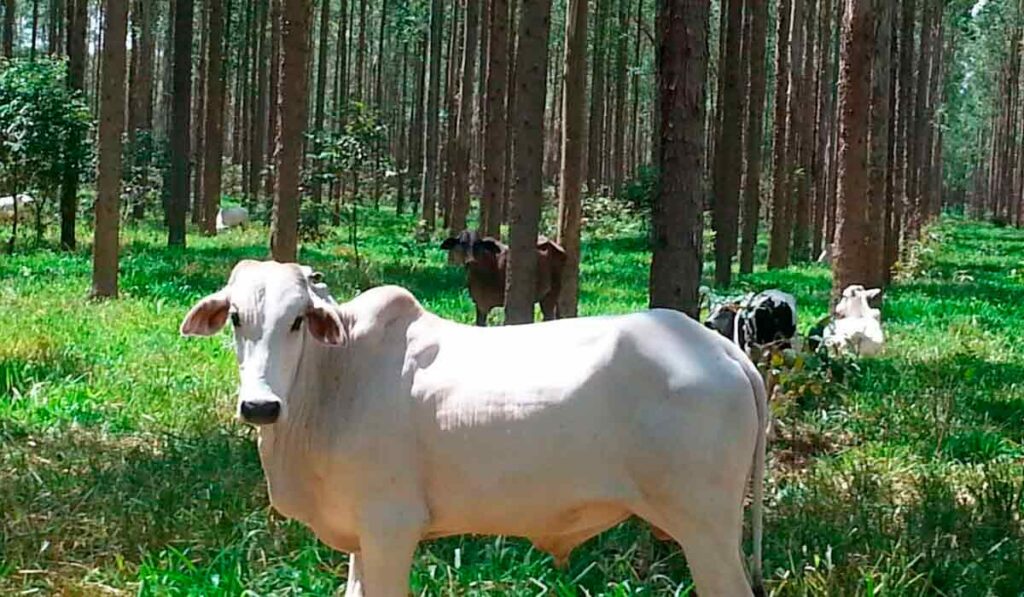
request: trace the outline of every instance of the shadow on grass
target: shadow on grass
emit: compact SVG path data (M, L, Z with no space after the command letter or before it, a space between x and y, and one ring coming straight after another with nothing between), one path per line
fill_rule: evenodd
M227 538L236 537L241 521L254 512L266 509L267 499L254 443L249 439L223 432L199 437L138 437L110 436L84 431L54 435L29 435L20 430L7 430L0 474L0 511L4 512L0 536L0 558L16 568L58 568L69 563L110 564L115 555L131 558L169 546L205 543L212 549Z

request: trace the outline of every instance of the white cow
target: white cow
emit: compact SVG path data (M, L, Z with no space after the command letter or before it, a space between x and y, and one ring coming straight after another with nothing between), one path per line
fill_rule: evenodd
M32 196L25 194L19 194L15 196L6 196L0 197L0 220L8 221L13 219L15 208L15 200L17 200L17 206L20 216L23 209L34 204L35 200Z
M844 289L842 297L835 309L835 320L824 329L823 340L825 347L835 353L847 350L859 356L875 356L880 353L884 345L884 334L881 324L880 311L871 307L868 301L880 293L880 289L867 290L861 285L852 285Z
M218 212L216 220L216 230L220 232L234 227L243 226L249 222L249 213L246 207L239 206L233 206L229 207L221 208Z
M232 322L240 373L238 412L242 420L258 426L259 449L273 507L285 516L302 521L331 547L351 553L347 596L406 597L413 551L421 540L460 534L498 534L526 537L562 564L577 545L636 514L681 543L701 595L751 595L741 550L744 500L748 481L753 476L753 584L760 587L766 396L761 376L737 346L678 312L661 310L616 317L583 318L500 328L480 328L450 322L425 311L409 292L397 287L376 287L341 305L332 305L310 286L310 271L293 264L244 261L236 266L226 287L196 303L181 324L182 335L210 335Z

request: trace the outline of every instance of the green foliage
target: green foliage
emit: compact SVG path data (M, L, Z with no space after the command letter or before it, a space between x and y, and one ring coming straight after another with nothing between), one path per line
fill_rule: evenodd
M63 62L43 59L33 61L15 60L0 64L0 176L7 191L18 192L32 189L51 194L59 185L66 173L82 176L91 164L92 149L87 139L93 122L87 106L78 94L69 91L66 85L66 68Z

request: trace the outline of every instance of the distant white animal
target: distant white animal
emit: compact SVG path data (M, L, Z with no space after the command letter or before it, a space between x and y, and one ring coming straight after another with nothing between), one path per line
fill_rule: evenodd
M227 207L219 209L216 221L216 228L218 232L236 227L243 226L249 222L249 213L246 207L235 206L233 207Z
M576 546L636 514L682 544L698 591L705 596L751 596L741 551L746 491L752 480L753 582L760 590L761 508L767 414L765 385L753 364L737 346L679 312L658 309L624 316L577 318L520 326L481 328L450 322L426 311L408 291L394 286L371 289L343 304L331 305L309 284L315 273L294 264L244 261L236 265L225 288L197 302L180 325L183 335L212 335L231 322L239 365L238 416L257 427L259 452L274 509L309 526L328 546L350 553L347 597L405 597L413 555L419 541L459 534L498 534L525 537L563 564Z
M823 341L827 349L834 353L848 351L859 356L875 356L881 352L885 340L880 318L880 311L870 307L868 300L878 295L881 289L866 290L862 285L851 285L844 290L842 298L835 308L835 318L824 330Z
M0 220L8 221L14 218L15 199L17 199L17 205L19 212L25 207L33 205L36 202L32 196L25 194L19 194L16 196L8 196L0 197Z

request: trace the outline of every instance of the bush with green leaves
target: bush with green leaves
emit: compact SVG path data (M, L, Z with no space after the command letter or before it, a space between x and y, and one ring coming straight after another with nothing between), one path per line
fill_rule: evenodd
M42 236L42 230L45 200L54 196L66 174L83 175L92 167L92 147L89 140L93 119L80 93L69 90L66 84L66 64L62 61L39 58L33 61L13 60L0 63L0 192L6 195L28 192L37 193L36 218L37 238Z

